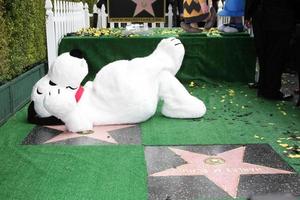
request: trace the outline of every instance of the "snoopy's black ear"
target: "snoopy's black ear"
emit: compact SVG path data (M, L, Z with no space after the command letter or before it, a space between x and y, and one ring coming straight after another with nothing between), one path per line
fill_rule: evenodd
M77 49L74 49L70 51L70 55L74 57L81 58L79 59L83 58L83 54L81 50Z

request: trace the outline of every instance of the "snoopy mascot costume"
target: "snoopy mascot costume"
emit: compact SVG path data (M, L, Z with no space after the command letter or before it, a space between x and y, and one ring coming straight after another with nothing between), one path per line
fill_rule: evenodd
M203 102L190 94L175 76L181 66L185 52L183 44L177 38L168 38L162 40L154 51L149 56L127 60L119 60L111 63L103 67L97 74L94 81L87 82L83 88L79 85L87 73L87 66L85 60L80 56L75 56L69 61L62 58L64 54L60 55L55 62L62 61L60 64L54 64L48 73L49 85L48 91L43 94L42 107L51 115L61 120L65 123L67 129L72 132L78 132L92 130L94 125L123 124L136 123L145 121L155 114L158 102L161 99L163 103L161 112L164 116L172 118L200 118L205 114L206 108ZM75 66L73 60L77 60Z

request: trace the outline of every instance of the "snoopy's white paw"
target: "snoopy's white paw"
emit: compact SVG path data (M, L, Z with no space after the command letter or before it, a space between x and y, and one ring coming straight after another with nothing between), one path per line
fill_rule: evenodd
M76 105L76 100L74 96L74 93L68 91L62 88L56 88L52 90L47 94L46 95L44 101L44 105L47 111L53 115L61 119L69 113L75 109Z
M185 52L184 46L183 45L180 40L174 37L170 37L172 38L163 39L158 45L157 50L159 55L164 55L164 63L166 63L166 65L170 65L168 67L168 71L169 71L174 75L177 73L182 63Z

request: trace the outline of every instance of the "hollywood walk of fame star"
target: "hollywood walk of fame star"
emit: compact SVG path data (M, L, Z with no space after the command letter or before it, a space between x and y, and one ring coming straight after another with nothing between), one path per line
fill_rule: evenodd
M91 134L82 134L70 132L67 131L64 125L60 125L56 126L46 126L49 128L58 130L62 131L62 133L50 139L43 143L51 143L65 140L73 138L86 137L87 137L103 141L110 143L116 144L118 143L109 133L109 131L117 130L121 129L136 126L134 125L119 125L99 126L94 126L93 131Z
M240 175L253 174L292 174L293 172L273 168L264 166L247 163L243 162L243 159L245 151L245 147L241 147L221 153L214 156L191 152L175 148L168 148L188 163L174 168L167 169L163 171L149 175L154 177L163 176L190 176L203 175L213 182L231 196L231 197L235 198L237 197L238 187Z
M135 4L136 2L136 8L133 16L135 16L140 13L144 10L146 11L153 16L154 16L154 13L152 5L156 0L132 0Z

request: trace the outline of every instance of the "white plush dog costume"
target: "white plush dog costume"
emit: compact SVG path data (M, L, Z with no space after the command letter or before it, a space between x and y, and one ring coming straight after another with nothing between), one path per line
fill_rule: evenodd
M103 67L96 76L93 82L89 82L85 85L83 94L77 103L74 97L76 90L80 85L80 82L72 84L71 88L61 79L62 75L55 65L51 69L53 73L48 77L57 85L53 86L51 91L47 93L44 99L44 106L49 113L62 120L65 124L68 130L74 132L92 130L94 125L117 124L136 123L144 121L153 116L156 110L159 99L163 100L162 114L168 117L177 118L198 118L203 116L206 111L206 107L202 101L190 95L184 87L175 77L182 63L185 50L180 40L174 38L162 39L152 54L146 57L129 60L121 60L113 62ZM72 74L65 74L66 78ZM73 72L77 74L76 70L74 68Z

